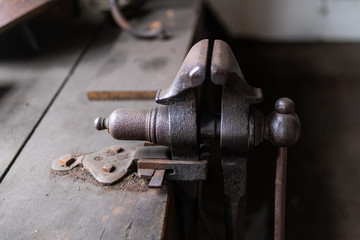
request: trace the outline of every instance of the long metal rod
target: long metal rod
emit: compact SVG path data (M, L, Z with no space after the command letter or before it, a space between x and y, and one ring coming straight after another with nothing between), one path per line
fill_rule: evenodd
M275 199L274 222L274 240L284 240L285 231L284 233L285 225L285 203L286 183L286 179L287 157L287 147L279 147L278 152L276 166L275 189Z
M113 18L119 27L133 36L137 37L138 38L166 38L167 36L165 29L161 26L157 29L153 30L145 31L138 30L131 26L131 25L125 18L121 12L118 8L117 1L115 0L109 0L110 4L110 8Z

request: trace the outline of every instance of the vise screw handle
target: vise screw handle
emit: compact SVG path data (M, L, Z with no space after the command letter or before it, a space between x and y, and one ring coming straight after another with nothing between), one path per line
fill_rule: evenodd
M288 147L296 143L299 137L301 130L300 122L298 117L294 110L294 102L288 98L280 98L275 104L275 111L268 116L265 121L265 137L274 145L278 147L278 152L276 164L275 189L274 224L274 240L284 240L285 218L285 204L286 182L287 154L287 147Z

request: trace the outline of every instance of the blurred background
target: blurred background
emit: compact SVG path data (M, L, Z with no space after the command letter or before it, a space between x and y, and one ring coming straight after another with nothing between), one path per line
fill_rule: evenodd
M360 149L359 144L360 128L358 124L360 120L359 106L360 98L360 29L358 25L360 21L360 1L348 0L318 0L314 1L280 0L260 1L240 0L236 1L228 0L224 1L206 0L208 12L207 25L210 37L227 39L232 47L245 77L250 85L262 88L265 101L260 105L265 112L270 112L276 99L280 96L293 98L302 126L302 132L298 143L289 149L286 216L286 239L360 239L360 231L358 227L360 223ZM248 204L266 216L272 209L273 189L272 185L274 162L269 160L273 158L270 148L265 143L260 151L252 153L249 162L250 169L248 190L249 196ZM268 193L268 205L262 205L260 199L264 199L264 193ZM258 233L260 228L254 228L254 233ZM250 231L248 237L254 237Z

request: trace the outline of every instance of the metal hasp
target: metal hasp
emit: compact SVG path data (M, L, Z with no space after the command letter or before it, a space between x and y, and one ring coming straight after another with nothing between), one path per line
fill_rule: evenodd
M261 102L263 98L261 89L251 87L246 82L235 58L228 44L220 40L211 41L204 39L193 46L186 57L174 81L168 89L157 91L156 102L164 106L143 110L116 109L108 118L97 118L94 123L98 130L107 129L114 138L122 140L144 140L169 147L171 156L167 159L139 159L138 164L138 173L144 177L153 177L152 185L159 186L163 179L175 180L175 194L181 193L181 212L183 216L184 234L180 239L195 239L196 218L197 210L196 199L199 193L197 181L206 179L206 162L200 157L203 153L199 145L219 140L220 144L224 189L226 239L244 239L245 231L246 191L247 153L266 138L279 149L279 162L277 170L275 218L275 232L283 232L283 222L284 210L285 178L284 171L286 171L284 149L297 141L300 133L300 122L294 111L294 104L290 99L282 98L276 103L275 111L265 118L263 114L254 108L254 104ZM222 105L220 113L202 112L199 106L202 99L198 93L204 83L222 88L221 99L214 99Z
M137 149L140 144L129 144L126 146L115 145L93 153L84 154L75 156L70 154L67 154L57 159L53 160L52 166L52 170L61 172L65 171L69 171L77 167L83 167L83 169L87 171L94 177L96 181L104 185L110 185L118 182L130 171L135 155L139 155Z

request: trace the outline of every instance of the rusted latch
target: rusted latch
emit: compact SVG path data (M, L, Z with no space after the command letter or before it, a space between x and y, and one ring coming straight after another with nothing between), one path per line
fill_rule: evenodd
M145 144L145 147L141 142L124 145L115 145L101 150L97 152L74 156L69 153L54 160L52 164L52 169L56 171L69 171L76 167L82 167L92 175L100 183L104 185L110 185L115 183L122 179L131 169L132 164L137 162L138 172L139 177L145 179L152 179L149 183L149 187L161 187L164 179L171 180L190 181L205 180L207 172L207 160L197 161L182 161L168 160L171 158L170 149L164 146L156 146ZM153 183L158 179L156 184Z
M52 164L52 169L56 171L68 171L76 167L83 167L87 171L100 183L104 185L110 185L118 181L128 173L129 169L133 162L136 153L136 149L139 145L139 143L135 143L137 144L123 146L121 145L116 145L106 148L94 153L87 154L75 156L67 154L59 158L54 160Z

